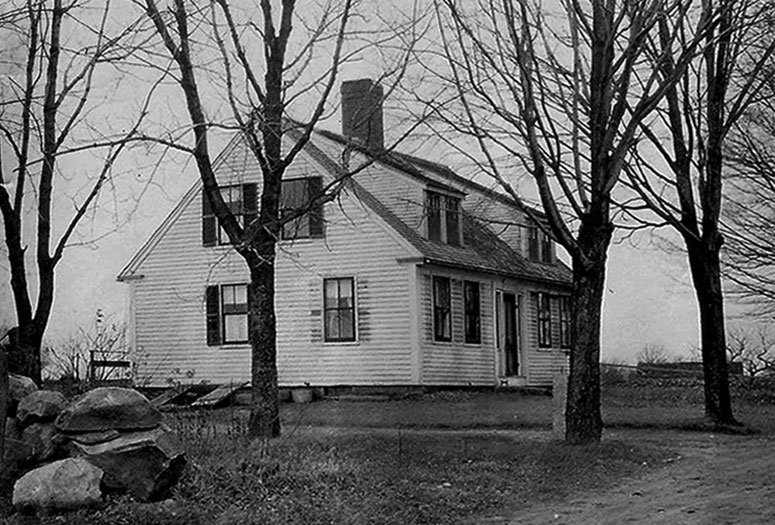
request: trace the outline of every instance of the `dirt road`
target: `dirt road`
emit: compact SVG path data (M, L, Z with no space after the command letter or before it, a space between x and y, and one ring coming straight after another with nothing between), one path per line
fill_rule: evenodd
M490 518L479 522L490 524L568 525L573 524L663 524L678 525L775 524L775 436L735 436L653 431L612 432L609 437L634 438L645 441L658 440L677 452L676 458L667 466L602 493L593 493L577 499L557 505L544 505L528 509L514 516Z

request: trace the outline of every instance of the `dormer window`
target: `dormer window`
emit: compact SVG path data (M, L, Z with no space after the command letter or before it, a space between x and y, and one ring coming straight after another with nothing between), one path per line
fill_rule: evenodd
M553 250L551 238L536 225L530 225L528 228L528 258L533 261L548 263L553 263Z
M460 198L455 197L431 191L428 191L426 195L427 231L429 240L454 245L459 245L462 243L460 222L461 216L461 202Z

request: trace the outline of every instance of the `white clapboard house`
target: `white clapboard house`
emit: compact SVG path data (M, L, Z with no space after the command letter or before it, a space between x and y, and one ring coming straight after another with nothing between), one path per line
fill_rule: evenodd
M443 165L397 153L388 153L349 180L339 198L315 209L286 227L279 242L276 269L277 358L280 386L549 386L556 371L567 366L570 341L570 269L556 257L554 243L505 196L459 176ZM250 350L247 338L247 267L221 232L197 181L117 277L128 286L130 297L130 334L139 381L160 387L172 380L220 384L250 380ZM380 151L382 138L381 88L367 79L342 84L343 133L317 132L287 171L283 183L283 204L290 207L340 174L344 158L355 166L370 151ZM218 157L216 171L225 199L244 221L255 213L261 181L260 169L244 143L236 136ZM351 118L369 108L367 120ZM347 143L369 146L354 150Z

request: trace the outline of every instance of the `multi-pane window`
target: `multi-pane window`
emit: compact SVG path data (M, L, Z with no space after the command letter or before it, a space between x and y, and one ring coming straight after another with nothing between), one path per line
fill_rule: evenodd
M571 299L567 296L559 296L559 316L560 338L560 346L563 348L571 348Z
M450 279L446 277L433 276L433 319L434 341L451 341L452 337L451 324L451 298Z
M247 285L225 285L221 287L222 322L223 330L223 342L226 343L248 342L248 308Z
M332 279L324 279L324 336L326 342L334 342L355 341L356 334L355 326L354 278L334 278Z
M256 184L227 185L219 188L222 198L226 206L235 218L240 227L244 228L255 219L257 210L256 191ZM202 212L203 226L202 233L204 246L231 244L226 231L219 224L215 211L204 189L202 195Z
M249 303L248 286L244 284L219 285L208 286L206 290L207 328L207 342L209 346L215 346L234 343L245 343L249 341L248 318Z
M221 195L227 207L234 216L240 226L244 228L244 212L241 186L229 186L220 188ZM221 225L217 230L217 240L218 244L229 244L230 241L226 232Z
M529 259L535 261L539 260L540 255L539 238L540 229L532 224L528 229L528 255Z
M318 237L323 236L323 203L313 203L314 200L322 195L322 177L311 177L306 178L284 180L282 184L281 217L283 221L282 234L282 239L292 239Z
M538 346L546 348L552 346L551 308L551 303L550 296L545 293L535 293L535 303L537 324Z
M428 191L426 197L426 208L428 236L429 240L441 242L453 245L461 245L461 234L460 221L461 217L460 208L461 204L459 198Z
M552 239L536 225L532 225L528 227L528 257L530 260L549 263L553 262L552 243Z
M464 305L465 343L477 344L481 343L481 320L480 297L480 287L478 282L468 281L464 281Z

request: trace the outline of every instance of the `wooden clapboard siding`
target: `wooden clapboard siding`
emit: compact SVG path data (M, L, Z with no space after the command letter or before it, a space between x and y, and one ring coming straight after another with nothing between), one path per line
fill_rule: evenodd
M201 231L201 198L198 191L178 218L143 262L141 268L143 278L135 281L136 354L138 358L139 381L159 385L174 381L223 383L232 380L244 380L249 374L249 349L238 346L210 347L206 346L204 296L206 285L217 283L246 283L247 269L241 258L228 246L206 248L202 246Z
M567 294L567 291L558 292L556 288L542 287L532 285L525 287L523 303L525 311L523 317L526 324L524 330L526 347L522 351L528 362L528 372L527 383L531 386L552 386L553 375L561 369L568 370L568 354L566 349L560 348L559 313L559 302L555 297L551 297L552 318L552 348L542 348L538 346L537 314L534 294L539 291L552 295Z
M422 315L421 370L422 383L429 385L494 385L496 381L496 372L492 299L493 282L485 276L440 268L422 268L421 273L419 295ZM433 340L433 320L432 279L434 275L451 278L452 342L437 342ZM464 280L480 282L481 344L465 344L464 339L464 310L462 284Z
M331 203L325 208L328 220L325 240L303 240L281 244L276 285L279 292L277 298L278 326L278 370L281 384L296 385L307 383L321 385L351 384L355 385L394 384L408 384L412 382L412 348L409 313L410 294L406 269L395 260L409 253L385 231L370 211L365 209L351 197L343 197L340 203ZM356 286L357 342L329 343L323 342L323 278L354 277Z
M424 209L425 197L424 185L419 181L400 171L381 164L375 164L358 174L357 182L373 195L377 196L400 220L416 231L423 232L425 227L424 221L425 217Z
M409 326L409 289L406 269L396 259L413 255L375 215L349 194L325 206L326 238L279 242L276 280L278 327L278 369L280 385L319 384L407 384L412 382L412 347ZM193 192L180 215L143 262L139 271L144 277L134 282L136 350L140 381L162 386L169 381L182 381L219 383L248 380L250 372L250 348L245 345L206 346L204 291L208 284L247 283L247 268L241 258L228 246L201 247L201 193ZM354 343L324 343L322 324L322 280L326 277L354 277L357 285L358 341ZM218 172L221 185L251 182L246 176L250 160L243 149L236 148ZM304 160L291 165L286 178L322 173L313 162Z

